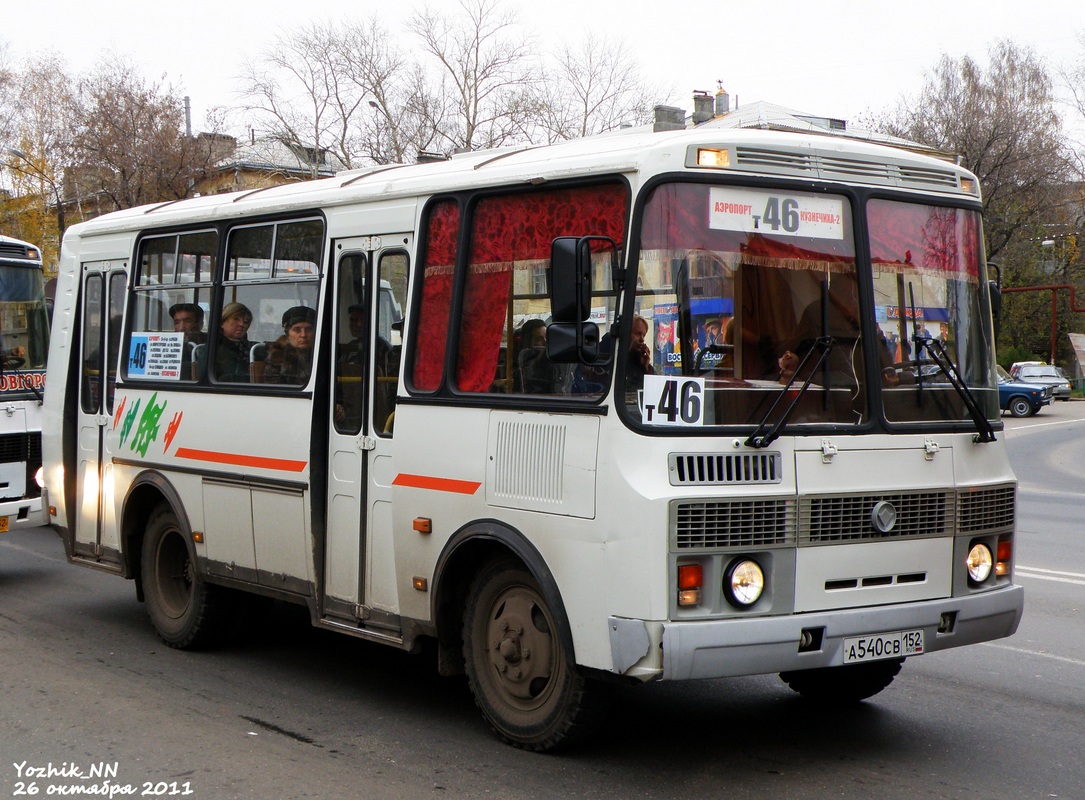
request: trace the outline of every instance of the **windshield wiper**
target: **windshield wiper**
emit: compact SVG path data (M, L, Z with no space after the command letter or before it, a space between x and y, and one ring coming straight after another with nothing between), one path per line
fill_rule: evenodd
M924 337L916 337L915 344L917 352L922 348L926 349L931 359L943 372L964 403L978 430L973 440L978 443L992 442L996 440L993 427L990 422L980 408L972 392L963 380L945 349L941 341Z
M817 337L794 371L790 379L781 389L759 424L745 442L746 447L765 448L780 436L780 432L796 408L798 403L811 384L814 376L825 361L835 342L832 337L827 335ZM768 426L768 421L777 406L785 396L817 349L821 351L802 385L796 393L790 404L778 420L766 433L762 433Z
M913 284L909 282L909 297L912 315L912 327L918 402L922 404L922 395L923 379L921 365L920 350L925 348L933 361L940 368L962 400L978 431L973 440L978 443L992 442L996 440L993 427L981 410L973 394L958 372L952 360L947 354L941 341L929 337L919 335L915 305Z

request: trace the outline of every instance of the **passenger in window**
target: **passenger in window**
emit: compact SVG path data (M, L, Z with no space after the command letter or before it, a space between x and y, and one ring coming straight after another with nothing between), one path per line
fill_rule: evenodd
M562 376L559 366L549 359L546 352L547 340L546 323L541 319L528 319L521 328L520 339L523 346L518 356L518 377L520 391L532 394L538 393L551 394L561 390Z
M220 330L217 340L217 348L215 360L215 376L219 381L230 382L249 382L250 370L250 352L252 344L247 338L247 332L253 320L252 312L242 303L233 302L226 305L222 310Z
M634 315L630 347L627 355L626 376L626 390L634 392L642 388L644 376L654 374L651 359L651 351L646 342L648 331L648 324L645 318L639 315Z
M169 313L173 321L175 332L181 332L185 334L185 343L191 342L197 344L205 343L207 336L203 331L204 317L203 309L196 303L176 303L169 308Z
M263 382L280 384L303 385L307 383L312 370L316 315L315 310L304 306L296 306L287 310L282 317L284 335L268 346L266 361L263 373Z

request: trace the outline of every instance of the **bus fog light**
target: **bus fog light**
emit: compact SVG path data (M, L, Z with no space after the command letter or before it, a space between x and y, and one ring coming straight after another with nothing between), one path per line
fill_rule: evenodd
M765 588L765 579L763 571L759 564L752 559L742 558L732 562L725 575L724 588L728 600L734 605L741 608L751 606L759 600Z
M975 583L983 583L991 574L994 562L991 551L984 543L975 543L969 551L966 563L970 580Z
M701 604L702 594L702 589L691 589L689 590L680 590L678 596L678 606L683 607L695 606Z

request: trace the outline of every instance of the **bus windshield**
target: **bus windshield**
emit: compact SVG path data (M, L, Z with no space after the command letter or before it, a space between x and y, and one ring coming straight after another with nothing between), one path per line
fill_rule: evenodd
M644 425L756 425L780 418L779 408L794 402L789 424L853 428L883 417L889 422L970 422L972 418L953 379L969 387L985 415L997 419L989 326L982 302L978 212L873 198L865 206L865 218L855 223L851 199L836 194L685 182L657 185L643 206L633 330L643 332L647 354L637 358L638 334L627 345L625 399L627 414ZM857 228L869 231L869 252L859 252ZM696 398L684 411L676 385ZM860 272L872 271L871 291Z
M30 370L45 370L49 339L49 327L41 265L14 265L9 261L0 260L0 367L5 375ZM21 391L18 386L8 386L12 381L4 380L5 396L9 395L9 390Z

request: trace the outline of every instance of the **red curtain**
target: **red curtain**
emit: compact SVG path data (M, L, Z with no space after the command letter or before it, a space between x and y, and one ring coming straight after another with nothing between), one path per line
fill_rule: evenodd
M872 261L877 268L926 270L942 273L964 273L975 279L979 274L978 219L975 211L885 200L872 200L866 205L869 223Z
M620 183L585 187L539 191L485 198L476 205L472 219L472 232L461 326L456 381L461 390L471 392L488 391L496 373L502 339L513 291L514 265L549 263L552 239L559 236L597 235L610 237L622 248L628 205L628 190Z
M741 253L743 263L769 267L784 267L796 269L840 269L839 265L845 265L850 271L854 261L854 246L850 231L842 240L820 240L766 235L716 229L709 227L709 186L705 184L671 183L656 188L645 207L641 233L642 250L697 249L720 252Z
M422 298L414 350L414 361L412 380L414 387L423 391L435 391L442 380L447 342L456 248L460 223L460 212L458 203L452 199L436 203L430 211L426 236L426 251L423 272Z

